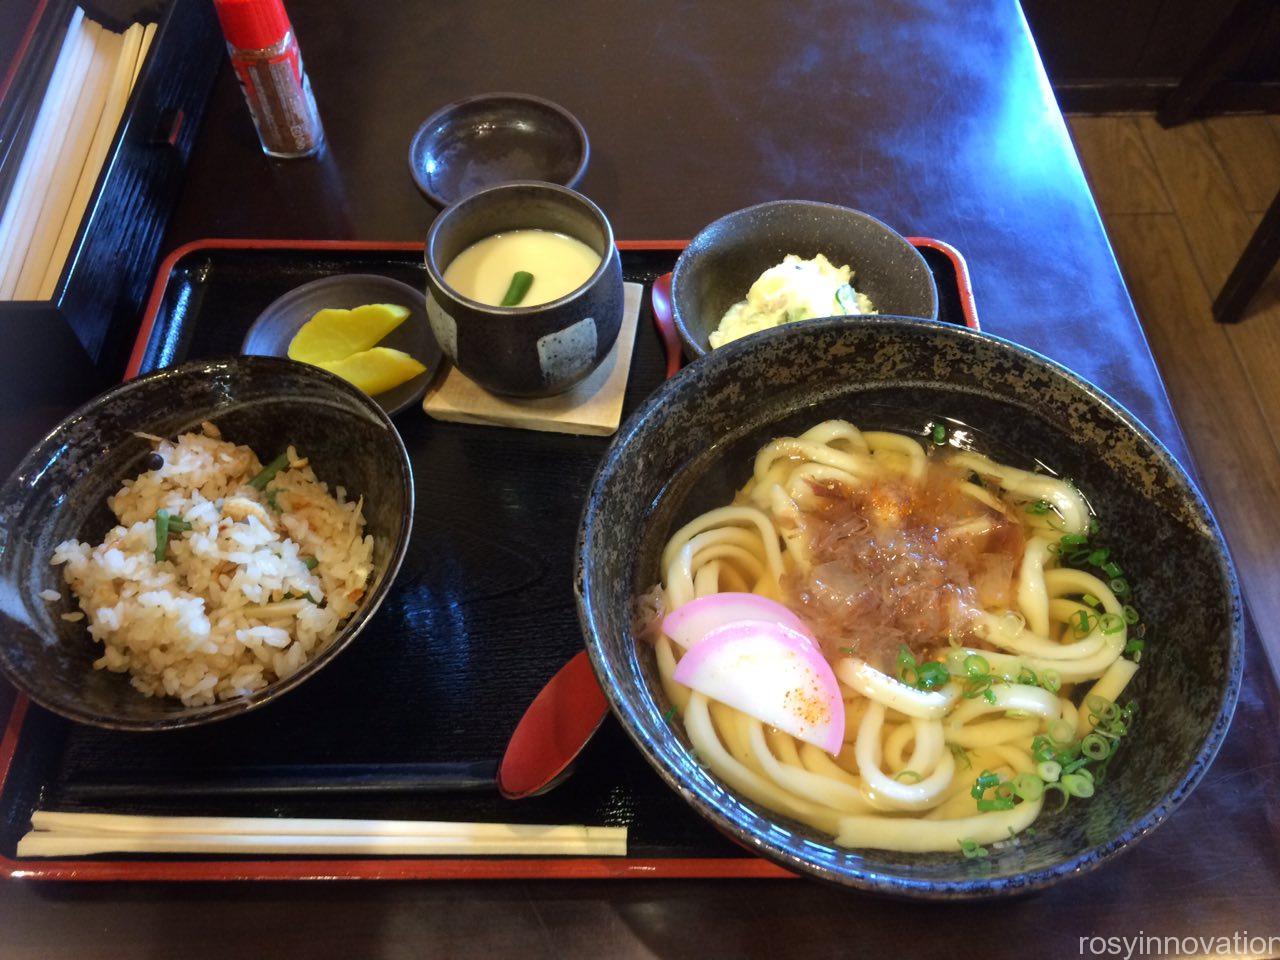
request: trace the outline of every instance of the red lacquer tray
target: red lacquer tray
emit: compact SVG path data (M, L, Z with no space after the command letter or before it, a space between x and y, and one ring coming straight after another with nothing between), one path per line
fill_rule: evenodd
M396 422L413 459L418 503L437 505L430 515L420 510L408 556L387 602L340 663L267 708L207 727L150 735L117 733L71 724L18 697L0 745L0 874L15 878L70 880L407 879L711 877L776 878L792 874L743 850L711 828L658 779L612 721L603 726L567 781L543 797L504 801L491 786L493 769L523 708L551 675L581 647L571 588L572 544L582 499L607 440L439 423L410 408ZM109 810L116 813L264 815L627 825L630 855L619 858L223 858L180 856L108 856L73 860L16 859L15 848L35 808ZM128 377L191 359L234 354L257 313L281 293L317 277L346 272L381 273L422 288L421 244L209 239L180 248L162 263L135 342ZM978 327L967 269L956 250L939 241L913 237L938 281L941 320ZM665 348L646 295L624 410L634 409L680 362L678 349ZM625 279L650 286L670 272L684 241L619 242ZM279 795L247 795L230 788L261 775L310 783L367 770L391 786L380 792L309 787ZM467 547L485 541L486 526L526 532L523 553L518 535L505 568L515 569L511 582L496 582L489 553ZM488 484L517 468L504 487L525 493L498 508L483 497ZM416 778L425 770L448 770L447 778L407 788L396 777ZM351 690L373 688L383 692L374 711ZM536 638L517 619L526 610L538 611Z

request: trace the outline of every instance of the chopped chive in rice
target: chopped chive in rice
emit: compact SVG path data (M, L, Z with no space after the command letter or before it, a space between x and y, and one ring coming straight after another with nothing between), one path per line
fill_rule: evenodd
M96 545L67 540L53 553L83 612L61 615L72 622L87 616L89 636L103 648L94 668L130 674L133 686L147 696L174 696L191 706L247 695L289 675L326 647L359 604L372 574L373 537L365 535L361 501L348 501L342 488L331 490L291 446L268 481L278 510L268 508L267 494L251 482L265 471L251 448L224 441L214 424L202 424L202 432L154 442L162 464L126 482L107 502L119 523ZM53 603L61 595L48 589L39 595Z

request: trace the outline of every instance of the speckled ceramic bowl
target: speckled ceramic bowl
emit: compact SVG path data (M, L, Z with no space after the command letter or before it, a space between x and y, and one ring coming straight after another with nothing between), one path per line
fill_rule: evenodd
M520 397L544 397L564 392L589 375L612 350L621 326L624 290L619 256L610 223L600 208L579 193L548 183L520 180L476 192L443 211L431 225L424 251L427 280L427 311L433 332L446 355L468 377L494 393ZM579 239L602 257L598 268L579 288L555 300L530 306L502 307L480 303L453 289L444 279L445 270L458 254L481 239L505 231L530 228L554 231Z
M241 357L188 364L130 381L96 398L63 421L28 455L0 489L0 665L11 682L38 703L70 719L105 727L132 730L172 729L229 717L258 707L305 682L350 644L381 604L402 561L412 523L414 496L410 462L396 429L375 402L343 380L317 368L274 357ZM204 419L216 423L226 439L251 446L266 461L290 443L309 459L319 479L363 497L367 532L375 537L373 578L360 606L327 647L294 674L251 695L206 706L186 707L177 699L145 697L132 688L127 676L91 668L101 649L87 634L84 622L65 622L60 615L79 610L58 568L48 563L57 544L69 538L98 543L115 522L106 502L125 480L139 475L152 448L135 430L166 437L197 428ZM63 598L50 604L38 596L44 590L56 590Z
M771 330L728 345L670 379L620 430L595 478L580 530L577 591L588 650L615 714L659 774L709 820L757 852L795 870L849 886L907 896L954 899L1022 893L1089 870L1151 831L1181 803L1204 773L1226 733L1237 700L1242 668L1242 605L1233 569L1217 525L1195 485L1163 446L1116 402L1070 372L1033 352L994 337L930 321L877 317L853 325L836 318ZM633 597L657 582L660 549L672 531L699 513L726 502L750 474L752 458L762 443L834 416L862 427L920 433L933 418L951 418L954 437L1016 465L1044 464L1074 478L1099 513L1098 543L1108 544L1134 586L1136 603L1153 632L1132 689L1140 714L1096 795L1036 821L1036 834L994 851L989 859L839 849L811 829L747 801L707 774L690 753L685 733L662 719L668 705L659 685L651 649L636 640L630 622Z
M879 314L937 319L938 299L934 279L922 256L909 242L881 221L857 210L815 201L784 200L764 203L731 213L703 228L677 261L672 280L673 319L683 343L684 354L691 360L710 352L709 336L732 305L744 299L753 283L765 270L781 262L788 253L811 258L822 252L835 266L852 265L854 287L868 296Z

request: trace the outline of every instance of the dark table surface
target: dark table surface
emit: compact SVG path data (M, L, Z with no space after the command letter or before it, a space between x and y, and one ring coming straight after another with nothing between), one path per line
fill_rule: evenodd
M958 245L970 262L983 326L1065 362L1122 400L1182 458L1187 452L1016 0L757 3L585 0L517 4L471 0L294 3L292 12L328 133L328 155L316 161L272 162L261 154L233 78L223 70L199 139L167 246L210 236L421 239L434 213L416 192L405 165L407 143L420 120L450 99L488 90L522 90L546 96L574 110L592 137L592 160L582 188L607 210L621 239L688 237L723 212L766 199L803 196L869 210L904 233L937 236ZM1094 956L1109 946L1090 937L1280 935L1280 757L1277 690L1256 637L1250 637L1241 704L1223 753L1192 798L1159 833L1093 874L1016 903L938 906L884 901L799 881L681 881L251 885L0 885L0 957L307 955L351 957L445 955L599 956L872 955ZM1183 943L1181 955L1202 955L1214 946Z

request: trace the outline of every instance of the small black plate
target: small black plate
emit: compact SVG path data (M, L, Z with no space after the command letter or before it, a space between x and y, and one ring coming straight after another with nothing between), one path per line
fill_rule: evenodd
M498 93L471 97L449 104L428 118L415 134L409 149L409 169L421 193L440 208L480 189L513 180L541 180L573 188L580 182L589 161L589 143L584 127L569 111L550 101L526 94Z
M377 345L407 352L427 368L423 373L393 389L372 397L390 417L419 401L438 370L442 359L442 353L430 328L423 294L407 284L376 274L344 274L318 279L295 288L272 302L258 317L246 334L241 350L245 354L287 357L290 343L301 327L322 309L349 309L367 304L386 303L407 307L410 313L407 319Z

